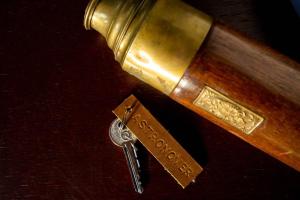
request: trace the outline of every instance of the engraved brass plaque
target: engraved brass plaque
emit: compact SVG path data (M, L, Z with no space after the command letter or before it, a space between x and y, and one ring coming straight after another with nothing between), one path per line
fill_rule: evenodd
M198 97L194 102L194 106L195 105L214 115L227 123L243 132L248 135L249 135L264 121L263 117L262 117L230 99L217 91L209 87L205 86Z
M159 162L172 176L180 185L184 188L194 181L203 169L186 151L168 132L152 115L134 96L130 96L119 106L113 112L118 118L122 119L126 110L130 107L134 106L130 114L127 118L126 125L137 138L145 147Z

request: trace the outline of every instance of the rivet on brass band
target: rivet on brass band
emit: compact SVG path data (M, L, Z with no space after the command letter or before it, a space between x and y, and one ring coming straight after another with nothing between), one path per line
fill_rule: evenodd
M252 133L264 120L262 117L230 99L217 91L211 88L206 86L201 92L197 99L194 101L194 105L195 105L214 115L222 120L227 123L243 132L248 135Z

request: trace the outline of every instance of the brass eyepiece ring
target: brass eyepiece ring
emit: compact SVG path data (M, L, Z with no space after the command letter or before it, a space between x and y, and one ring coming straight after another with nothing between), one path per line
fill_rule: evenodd
M99 0L91 0L88 5L85 11L84 22L84 26L86 30L91 30L91 23L94 12L99 2Z

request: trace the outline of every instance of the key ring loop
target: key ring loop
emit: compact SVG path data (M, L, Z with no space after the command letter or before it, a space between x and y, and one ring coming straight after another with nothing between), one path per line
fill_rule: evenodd
M119 129L120 131L123 130L127 123L129 119L130 114L132 113L133 109L136 105L137 104L137 100L135 101L129 106L125 107L125 112L121 120L121 125Z

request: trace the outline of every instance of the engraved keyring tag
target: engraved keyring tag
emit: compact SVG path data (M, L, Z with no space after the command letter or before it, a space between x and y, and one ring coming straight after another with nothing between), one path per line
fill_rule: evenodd
M196 177L204 170L202 168L187 152L170 134L152 115L137 99L135 96L131 95L131 96L122 102L113 112L120 120L124 117L124 113L126 109L131 108L130 114L126 120L126 125L129 129L145 147L171 175L183 188L187 187L190 183L195 181Z

